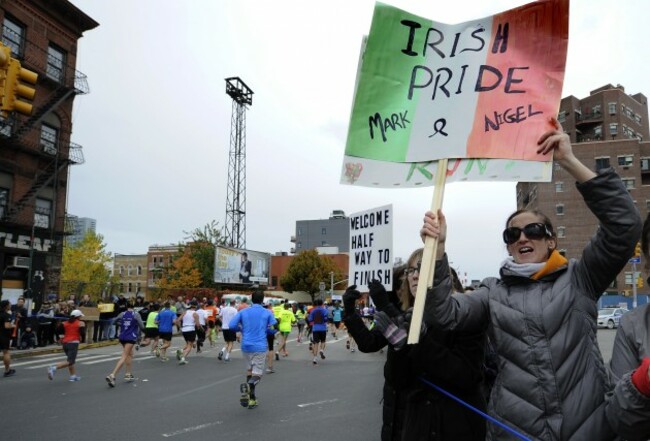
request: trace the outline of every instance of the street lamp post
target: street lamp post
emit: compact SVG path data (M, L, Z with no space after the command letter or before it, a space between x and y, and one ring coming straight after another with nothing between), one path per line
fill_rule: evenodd
M333 287L337 285L348 281L347 278L336 282L334 282L334 272L330 272L330 298L334 297L333 296Z

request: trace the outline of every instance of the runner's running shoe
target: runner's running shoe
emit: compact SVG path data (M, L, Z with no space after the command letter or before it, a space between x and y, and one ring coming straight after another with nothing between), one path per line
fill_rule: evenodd
M110 388L111 386L111 388L115 387L115 377L113 374L109 374L106 378L106 380Z
M49 366L47 370L48 373L47 373L49 380L53 380L54 377L56 372L56 366L52 365L53 366Z
M242 383L240 386L240 390L241 394L240 399L240 405L243 407L247 407L249 406L250 398L250 387L248 383Z

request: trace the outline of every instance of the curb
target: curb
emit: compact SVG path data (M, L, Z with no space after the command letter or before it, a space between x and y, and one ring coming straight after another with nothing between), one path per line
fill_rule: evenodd
M10 354L12 359L19 359L31 357L33 356L44 355L59 353L63 353L63 348L57 345L53 345L53 346L35 349L33 350L11 350ZM95 343L88 343L80 344L79 350L97 348L101 347L118 345L120 341L116 340L108 340Z

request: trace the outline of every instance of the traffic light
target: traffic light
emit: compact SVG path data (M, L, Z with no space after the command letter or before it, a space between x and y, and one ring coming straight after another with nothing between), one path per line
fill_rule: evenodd
M637 287L639 288L643 288L643 278L640 276L638 276L637 281Z
M637 242L636 247L635 245L634 257L640 257L641 253L641 246L640 242Z
M2 102L4 96L4 92L6 80L6 76L9 64L11 57L11 50L7 47L0 43L0 102Z
M16 111L25 115L31 115L33 105L23 100L33 100L35 95L35 89L24 84L25 83L35 85L38 77L36 73L22 67L20 61L10 57L11 53L9 48L2 46L0 49L0 64L2 72L2 85L0 110L3 117L7 117L11 112Z

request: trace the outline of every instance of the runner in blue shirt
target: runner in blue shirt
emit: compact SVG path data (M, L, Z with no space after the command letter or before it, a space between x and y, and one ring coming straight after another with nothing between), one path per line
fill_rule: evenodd
M245 360L247 371L246 382L240 385L240 405L251 409L258 406L255 393L255 387L259 383L264 372L268 344L267 339L267 329L277 323L272 312L262 307L264 296L263 291L255 291L252 295L252 306L241 310L232 318L229 324L229 330L241 330L242 338L241 349Z
M341 307L339 302L337 301L333 309L332 310L333 332L333 336L337 341L338 339L337 334L337 330L340 329L341 324L342 320L342 314L343 310Z
M164 342L160 349L160 359L164 362L168 361L166 354L167 349L171 346L171 344L173 333L173 326L177 316L175 312L171 310L171 305L169 301L164 303L164 308L158 315L155 321L158 325L159 336Z
M323 306L323 301L319 299L315 301L316 307L311 311L308 317L308 322L313 323L312 330L313 337L312 338L313 344L312 348L313 358L313 365L318 365L317 354L319 354L322 360L326 358L324 352L326 343L327 329L328 311Z

